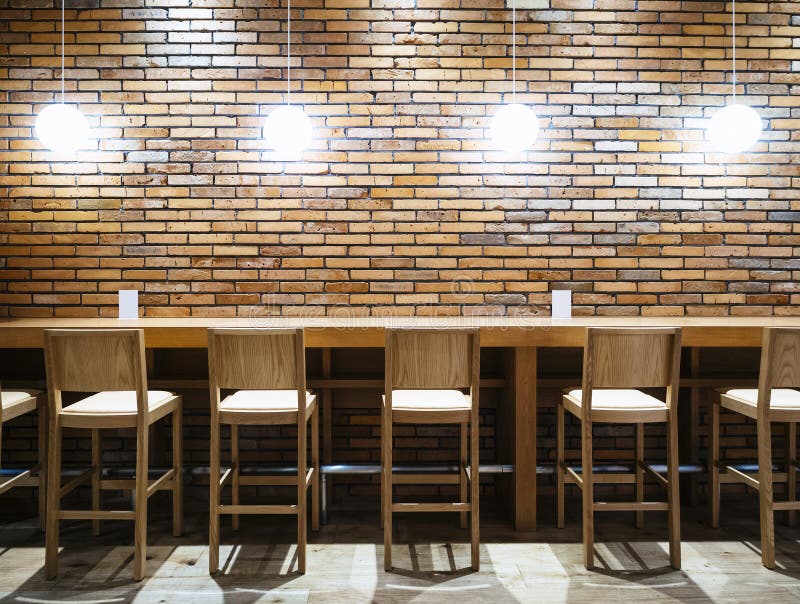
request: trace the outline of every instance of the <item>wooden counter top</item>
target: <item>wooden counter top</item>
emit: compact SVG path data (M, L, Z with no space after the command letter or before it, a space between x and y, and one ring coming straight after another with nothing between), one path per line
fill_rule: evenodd
M306 342L308 347L383 347L385 327L478 327L481 331L481 342L483 347L538 347L583 346L585 327L641 327L678 326L684 328L683 345L689 347L758 347L761 343L761 332L764 327L800 327L800 317L578 317L567 320L556 320L546 317L360 317L348 318L326 317L288 318L277 317L231 318L177 318L143 318L136 320L120 320L109 318L64 318L0 319L0 348L41 348L43 344L43 330L49 328L142 328L145 332L146 346L153 348L201 348L206 346L206 329L210 327L303 327L307 329Z

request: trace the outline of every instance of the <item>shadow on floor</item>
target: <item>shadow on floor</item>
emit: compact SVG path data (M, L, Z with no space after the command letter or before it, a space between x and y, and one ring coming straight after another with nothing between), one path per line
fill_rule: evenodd
M574 509L564 530L555 529L547 517L536 532L516 532L504 517L487 509L482 516L481 572L471 573L467 529L459 529L456 516L418 514L408 518L396 516L392 573L383 572L382 534L377 514L335 512L319 533L309 532L307 575L298 575L294 522L281 517L242 517L242 530L235 532L223 522L220 573L211 578L207 572L208 556L206 515L201 511L186 514L186 536L171 537L169 509L152 509L149 537L147 578L139 583L132 581L133 535L131 523L105 523L102 536L92 538L88 523L63 523L59 579L46 582L43 571L44 541L34 518L0 524L0 598L4 602L76 601L97 603L136 602L215 602L247 604L264 601L299 602L545 602L556 601L596 603L622 599L635 600L725 601L753 599L759 603L797 601L800 590L800 531L775 522L780 569L771 572L761 567L757 507L746 504L727 509L719 531L701 524L702 509L685 509L683 523L683 569L677 572L669 567L665 516L648 513L644 529L634 529L631 514L609 514L598 518L595 571L584 570L579 517Z

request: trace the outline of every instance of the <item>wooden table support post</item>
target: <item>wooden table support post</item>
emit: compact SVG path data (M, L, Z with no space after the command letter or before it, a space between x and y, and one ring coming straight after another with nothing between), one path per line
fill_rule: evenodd
M320 392L319 409L322 419L322 462L327 465L332 463L332 415L333 411L332 390L329 388L325 388ZM325 379L330 379L332 375L331 347L324 347L322 350L322 377ZM325 500L324 505L324 510L329 510L332 502L332 481L330 476L319 478L328 482L327 487L324 491ZM322 520L327 523L327 516Z
M509 351L507 361L507 410L509 422L505 433L506 438L514 438L507 448L513 460L514 472L510 496L513 500L512 510L515 528L519 530L535 530L537 526L536 475L537 460L536 449L536 424L537 402L536 394L537 374L537 349L533 347L515 347Z
M691 418L689 424L689 460L691 464L699 464L700 458L700 428L701 406L701 392L699 387L691 387ZM697 379L700 375L700 355L701 349L698 347L691 347L690 365L691 377ZM697 474L691 473L689 480L689 498L691 506L696 506L698 502L699 478Z

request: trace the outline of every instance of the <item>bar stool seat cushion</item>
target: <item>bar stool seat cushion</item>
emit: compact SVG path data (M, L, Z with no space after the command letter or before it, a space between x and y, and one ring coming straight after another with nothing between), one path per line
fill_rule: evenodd
M592 393L592 405L591 409L593 422L635 423L662 422L667 421L668 409L666 403L637 389L595 389ZM582 389L570 389L565 392L563 399L565 408L576 416L581 417Z
M259 416L267 416L265 423L289 423L296 422L296 415L298 411L298 399L297 390L239 390L224 398L219 404L220 420L224 423L262 423L258 421ZM306 391L306 414L308 418L316 405L316 395Z
M393 390L392 395L392 410L429 411L452 411L471 410L471 401L469 396L458 390Z
M135 391L102 391L85 398L62 409L62 422L64 427L135 427L137 414L137 400ZM148 391L148 419L151 423L172 412L179 397L169 391Z
M464 423L469 421L472 407L472 402L470 396L458 390L436 389L400 389L392 391L392 421L398 423ZM385 394L382 398L385 406Z
M770 415L777 421L781 419L788 420L792 417L800 417L800 391L793 389L777 388L771 390ZM758 389L733 388L720 390L722 406L731 410L736 411L752 418L756 418L758 393Z
M37 398L41 393L41 391L33 390L4 390L0 392L0 404L2 404L3 416L3 420L6 421L27 413L36 409L37 405Z

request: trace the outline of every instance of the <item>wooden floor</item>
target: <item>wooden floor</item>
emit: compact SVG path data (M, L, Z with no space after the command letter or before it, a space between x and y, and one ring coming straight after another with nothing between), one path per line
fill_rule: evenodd
M553 528L550 518L543 518L543 528L534 533L515 533L508 522L486 513L482 522L481 572L471 573L468 531L458 529L456 516L396 516L393 573L383 573L382 537L377 513L335 514L319 534L310 533L307 575L296 574L294 522L275 517L244 517L238 535L223 521L220 576L207 575L206 521L203 514L187 514L187 535L177 540L170 537L169 508L155 499L146 579L140 583L132 582L132 525L108 522L101 538L91 538L88 523L64 523L59 580L47 582L43 574L44 546L34 520L0 523L0 597L3 602L37 602L70 601L98 604L122 602L350 602L584 602L635 601L800 602L800 530L787 528L779 515L776 529L779 570L767 571L760 564L756 500L723 508L722 529L716 532L702 525L697 517L702 510L684 510L683 571L669 569L664 514L653 514L643 531L632 528L632 514L605 514L598 519L597 570L590 573L583 569L576 501L566 530Z

